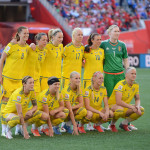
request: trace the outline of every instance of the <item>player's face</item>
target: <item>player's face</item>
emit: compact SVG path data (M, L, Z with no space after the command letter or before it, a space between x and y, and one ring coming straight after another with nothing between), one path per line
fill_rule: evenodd
M128 73L127 74L128 79L129 77L129 80L134 81L135 81L136 77L136 70L132 69L134 70L132 70Z
M81 43L83 39L83 32L80 30L79 30L74 34L74 38L77 42Z
M35 79L31 78L27 80L26 84L24 84L24 88L28 89L29 91L33 91L34 89L34 80Z
M62 32L59 32L54 36L53 37L54 44L55 43L58 45L62 43L63 39L63 33Z
M20 39L20 40L27 41L29 37L29 33L28 29L21 29L23 30L19 33Z
M92 41L93 45L97 46L98 48L100 46L101 42L101 36L100 35L96 35Z
M46 46L47 42L47 36L45 35L44 34L38 42L38 46L44 48Z
M73 78L71 78L71 82L72 84L77 86L80 85L80 75L76 74L76 76L75 74Z
M110 38L112 38L116 40L119 38L120 32L119 28L117 27L116 27L112 29L110 33Z
M51 87L54 91L55 92L59 90L60 86L60 82L56 82L52 84Z
M103 74L99 74L96 78L96 83L100 86L104 81L104 79Z

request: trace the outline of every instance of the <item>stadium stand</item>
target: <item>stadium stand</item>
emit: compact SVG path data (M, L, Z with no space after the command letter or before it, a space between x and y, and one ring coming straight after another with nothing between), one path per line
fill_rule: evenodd
M68 24L72 29L76 27L87 28L92 28L92 31L96 31L101 34L104 34L109 25L115 24L119 26L121 30L122 31L126 31L135 29L139 29L141 27L140 20L141 19L146 19L150 18L150 0L127 0L127 5L129 9L124 9L127 7L120 7L124 5L122 5L122 1L108 0L73 0L69 1L65 0L47 0L49 3L55 7L57 12L65 19Z

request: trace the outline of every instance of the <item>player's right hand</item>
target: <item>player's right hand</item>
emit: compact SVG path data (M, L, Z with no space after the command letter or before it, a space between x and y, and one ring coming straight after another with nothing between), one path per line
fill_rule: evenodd
M73 126L73 131L72 135L79 135L77 126Z
M29 139L30 137L27 131L24 132L24 137L25 139Z
M53 131L53 129L51 127L49 130L49 136L52 137L54 136Z

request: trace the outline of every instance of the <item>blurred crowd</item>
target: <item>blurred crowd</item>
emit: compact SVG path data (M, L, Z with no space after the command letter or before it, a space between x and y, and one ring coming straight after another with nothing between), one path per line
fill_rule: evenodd
M125 10L123 6L124 0L117 1L113 0L69 0L71 1L65 0L48 0L50 4L54 6L56 10L61 16L65 18L69 25L72 29L76 27L85 28L91 28L93 32L97 32L101 34L104 34L106 30L110 25L115 24L119 26L121 31L126 31L140 28L140 19L146 19L150 18L150 0L125 0L128 6L129 10Z

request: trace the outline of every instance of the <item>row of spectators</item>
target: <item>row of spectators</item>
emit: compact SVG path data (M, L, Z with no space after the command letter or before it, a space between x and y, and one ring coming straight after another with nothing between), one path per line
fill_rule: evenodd
M121 30L122 31L126 31L132 29L136 29L140 28L140 19L145 19L150 18L150 0L129 0L127 1L129 6L130 9L131 7L131 13L129 13L122 7L123 0L120 0L120 3L116 3L116 1L114 0L69 0L71 1L65 0L48 0L52 6L53 4L54 8L55 6L58 13L63 16L68 23L71 28L79 27L84 28L92 28L93 31L96 31L101 34L104 34L109 25L115 24L119 26Z

